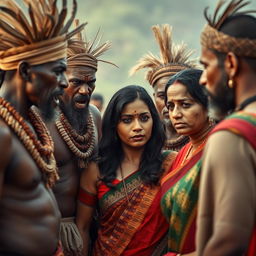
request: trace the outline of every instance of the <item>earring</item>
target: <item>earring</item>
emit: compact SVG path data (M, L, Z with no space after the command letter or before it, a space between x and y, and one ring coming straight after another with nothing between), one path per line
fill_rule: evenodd
M229 79L228 82L228 86L231 90L233 88L234 84L234 83L233 79Z

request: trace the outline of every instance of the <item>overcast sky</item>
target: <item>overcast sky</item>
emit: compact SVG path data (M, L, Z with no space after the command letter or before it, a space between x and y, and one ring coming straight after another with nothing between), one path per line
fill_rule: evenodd
M140 84L147 88L147 83L144 79L144 73L140 72L132 78L128 76L129 68L134 65L137 59L149 51L158 54L159 50L156 44L150 28L155 24L162 24L167 23L173 26L173 36L174 42L179 42L184 41L191 49L195 49L194 57L199 57L200 53L200 33L203 27L206 22L203 15L203 11L207 5L210 7L210 13L213 13L217 1L213 0L78 0L78 13L77 17L82 21L88 21L86 28L86 32L90 39L94 36L99 26L104 33L102 39L112 41L113 48L103 57L114 62L120 67L118 70L108 65L101 64L97 73L97 80L96 91L103 92L107 99L119 88L128 84ZM256 0L253 1L248 8L252 8L256 9ZM130 9L138 5L138 9ZM124 28L127 32L123 33Z

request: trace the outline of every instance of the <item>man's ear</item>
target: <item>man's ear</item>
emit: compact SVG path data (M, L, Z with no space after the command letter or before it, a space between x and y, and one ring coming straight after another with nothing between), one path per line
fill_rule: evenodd
M232 78L237 75L239 66L239 61L236 55L232 52L228 52L226 56L224 64L225 66L225 70L229 77L230 78Z
M31 77L30 74L31 76L31 67L29 63L25 61L21 61L18 66L19 75L26 81L29 81Z

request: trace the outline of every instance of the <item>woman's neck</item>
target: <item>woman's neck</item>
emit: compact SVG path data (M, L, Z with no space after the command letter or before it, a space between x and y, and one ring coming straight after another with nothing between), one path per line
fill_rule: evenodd
M135 164L135 163L139 165L143 152L144 149L142 148L131 148L123 147L124 155L123 163L131 163Z
M190 136L189 135L191 143L193 148L195 149L205 141L207 137L207 135L211 129L212 127L212 125L211 124L207 122L203 129L198 133L194 135Z
M125 178L139 169L140 164L143 151L143 148L138 149L134 148L123 147L124 155L124 157L117 171L117 178L119 179L123 179Z

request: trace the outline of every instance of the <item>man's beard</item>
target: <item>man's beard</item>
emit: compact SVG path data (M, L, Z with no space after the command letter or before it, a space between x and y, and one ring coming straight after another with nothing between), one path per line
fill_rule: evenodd
M231 113L235 108L235 96L234 89L227 86L228 76L223 72L222 76L219 82L218 83L217 82L215 95L211 93L207 90L210 99L209 100L209 105L210 113L212 117L218 120L222 120L227 115Z
M75 129L77 133L81 135L85 133L87 126L87 120L89 111L88 106L86 108L82 109L77 109L72 106L71 105L67 106L60 100L59 105L60 108L69 122L73 129Z
M47 122L52 121L55 113L55 109L53 105L53 101L54 97L52 96L53 97L49 97L48 100L42 103L40 102L38 105L39 110L40 108L40 112L44 121Z

